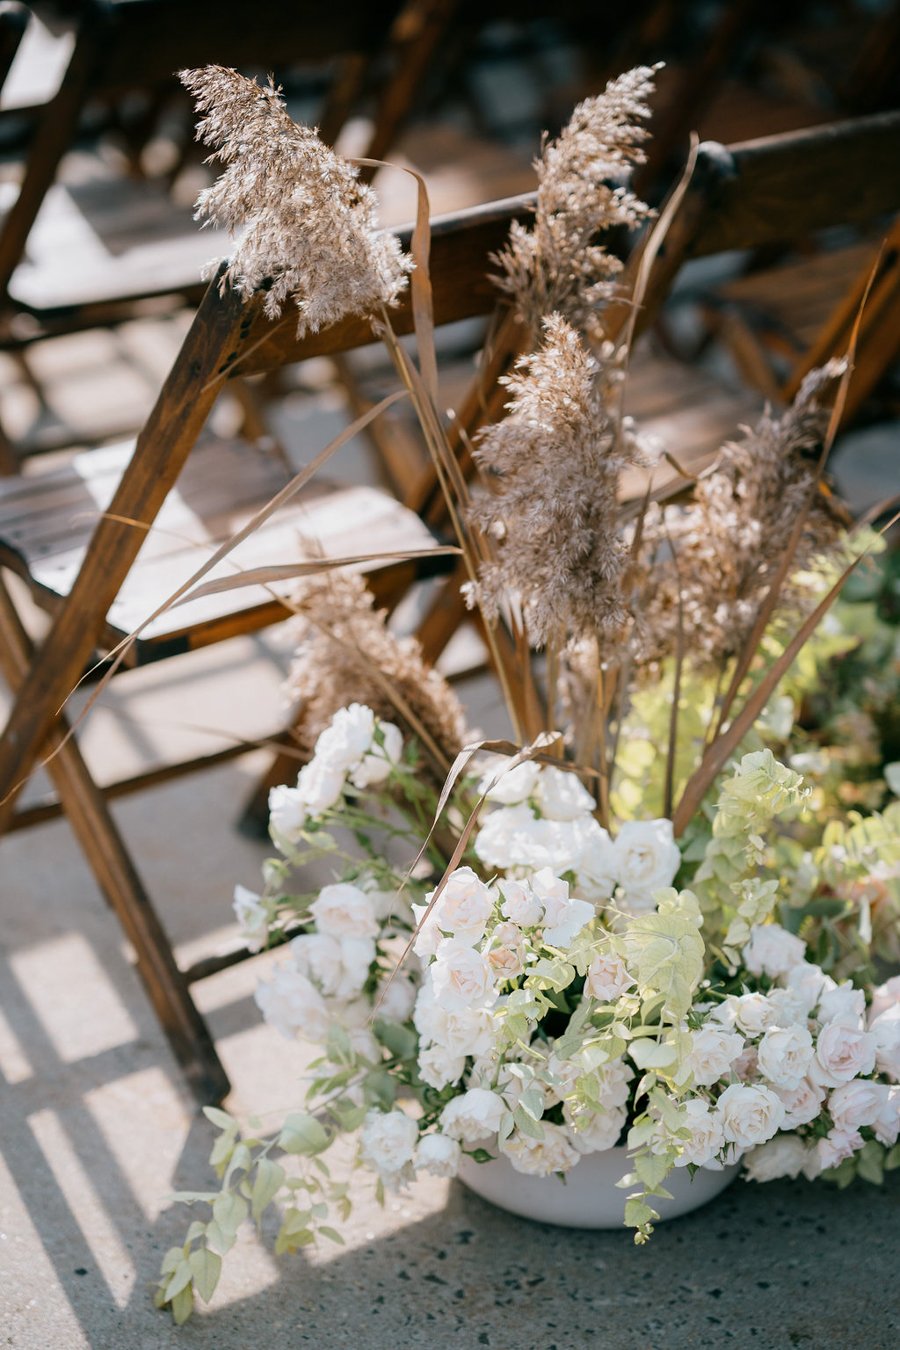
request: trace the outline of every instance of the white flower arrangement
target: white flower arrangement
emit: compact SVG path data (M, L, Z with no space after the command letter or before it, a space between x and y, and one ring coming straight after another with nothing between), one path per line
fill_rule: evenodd
M222 1132L213 1154L222 1190L186 1198L210 1204L212 1219L192 1225L186 1245L169 1253L163 1293L203 1259L217 1268L241 1220L281 1203L280 1253L323 1239L342 1240L330 1217L347 1217L354 1181L334 1181L322 1155L345 1133L359 1136L354 1167L371 1176L378 1195L403 1190L421 1176L454 1177L464 1154L480 1162L502 1155L521 1174L567 1176L585 1155L627 1143L634 1171L624 1214L640 1242L649 1237L670 1171L741 1164L750 1181L826 1175L844 1184L855 1173L874 1181L900 1161L900 976L875 987L835 981L811 956L801 935L804 913L784 903L779 883L758 876L771 854L756 835L723 878L715 863L724 836L776 829L804 806L803 782L765 750L745 755L725 779L701 848L680 849L666 820L624 822L613 840L601 830L596 849L609 884L599 889L594 872L582 890L577 867L528 865L518 843L522 807L540 824L564 825L579 844L593 822L593 797L571 773L531 759L498 778L460 779L454 795L460 811L482 798L487 813L465 856L431 889L389 867L374 842L388 806L409 813L409 844L418 842L418 815L405 794L418 779L417 748L358 704L336 714L300 779L343 776L340 800L318 809L305 800L303 825L284 830L285 807L303 786L272 792L272 836L282 856L268 864L262 897L237 888L235 908L251 940L259 942L261 915L276 941L300 919L304 931L289 942L289 957L256 992L263 1015L281 1034L319 1046L305 1105L270 1139L243 1133L225 1112L206 1111ZM293 895L287 884L315 851L331 856L337 847L331 829L350 818L363 856L347 860L346 875L308 896ZM484 835L512 861L504 872L484 864ZM741 944L730 961L724 954L737 934ZM379 772L356 772L369 758Z
M625 1145L631 1160L623 1218L646 1243L674 1169L742 1167L747 1178L879 1179L900 1161L900 975L878 983L874 961L900 953L900 801L865 816L824 810L790 760L794 701L784 689L819 622L876 540L869 533L852 540L819 480L830 440L828 398L850 369L844 361L813 372L781 419L767 414L693 483L690 499L622 503L621 472L647 455L620 397L633 329L607 340L601 318L621 264L594 241L602 225L637 225L648 211L619 179L641 159L653 70L638 68L580 106L558 140L544 145L533 229L517 226L497 263L529 345L508 378L508 416L480 430L473 457L483 481L471 494L425 379L412 377L387 313L409 266L391 246L359 258L373 274L341 289L340 233L324 227L352 176L345 165L309 231L307 207L333 173L332 153L292 127L274 92L215 67L187 78L207 115L201 131L230 168L202 208L230 225L254 223L229 275L243 293L274 273L270 312L292 295L303 328L349 311L370 317L396 362L444 487L468 581L516 740L462 747L460 705L410 641L393 637L360 582L331 574L297 603L310 625L292 679L320 735L296 782L271 791L269 832L280 857L267 861L260 895L238 886L234 908L252 949L289 942L289 955L256 993L263 1016L282 1034L317 1046L304 1103L268 1138L216 1108L205 1113L222 1130L211 1155L221 1186L180 1198L210 1207L164 1259L158 1301L183 1322L197 1293L208 1300L240 1224L279 1206L278 1254L340 1238L358 1176L336 1179L323 1156L342 1135L357 1137L353 1170L371 1178L379 1198L425 1176L454 1177L462 1161L502 1158L526 1176L567 1176L589 1155ZM303 889L307 862L328 858L333 879L312 893ZM371 203L366 192L352 229L366 229ZM266 179L264 202L240 185ZM426 371L431 334L417 330ZM325 268L323 313L314 290Z

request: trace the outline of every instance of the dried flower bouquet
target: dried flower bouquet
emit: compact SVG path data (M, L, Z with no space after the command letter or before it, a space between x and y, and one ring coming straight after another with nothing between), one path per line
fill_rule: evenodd
M421 424L468 572L467 598L479 616L518 742L471 741L457 699L410 641L393 635L357 577L325 573L298 593L299 645L293 678L312 755L294 784L272 790L270 830L278 855L267 863L261 894L238 887L235 910L258 949L290 938L290 955L256 995L264 1016L283 1033L320 1046L303 1103L272 1136L212 1108L218 1189L181 1197L204 1208L164 1261L158 1301L184 1321L197 1295L208 1300L240 1223L280 1207L279 1253L334 1240L361 1178L337 1179L323 1157L342 1135L359 1136L354 1165L384 1194L425 1175L454 1176L463 1153L481 1162L501 1154L526 1175L568 1174L583 1156L627 1142L633 1166L623 1217L646 1241L673 1169L719 1168L740 1161L752 1180L795 1175L877 1179L900 1160L900 976L878 985L872 961L895 954L900 884L900 802L867 817L830 821L818 839L810 789L790 762L792 717L803 693L795 661L873 538L853 533L820 482L847 368L837 364L813 374L783 416L766 415L697 479L623 502L622 471L656 458L622 408L633 326L605 327L609 300L621 300L621 264L597 240L603 228L640 225L650 214L627 186L627 170L641 159L653 72L638 68L580 106L558 140L543 147L534 224L516 229L495 264L527 345L510 379L507 416L479 432L474 483L466 477L437 406L433 337L420 302L417 367L392 335L389 307L408 278L427 300L427 256L412 270L390 236L375 234L371 191L309 131L292 124L275 91L216 67L184 76L205 115L200 131L227 169L199 206L211 220L244 230L224 281L249 295L266 279L270 312L293 300L301 330L363 313L386 343ZM332 880L310 890L308 863L325 857ZM664 223L648 227L650 257Z

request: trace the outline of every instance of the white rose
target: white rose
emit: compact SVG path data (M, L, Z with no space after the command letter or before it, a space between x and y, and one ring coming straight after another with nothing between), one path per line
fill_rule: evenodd
M853 1026L846 1026L840 1020L830 1023L820 1031L817 1039L815 1056L811 1064L809 1077L827 1087L836 1087L856 1077L863 1077L871 1073L875 1065L876 1045L874 1036Z
M569 1139L574 1148L581 1154L604 1151L616 1145L627 1120L627 1108L623 1106L613 1107L599 1111L577 1110L569 1103L565 1103L563 1110L564 1118L569 1128Z
M255 992L255 1000L265 1019L289 1040L299 1036L305 1040L321 1044L327 1040L331 1017L323 996L307 977L291 966L276 967L272 980L260 982Z
M437 949L434 963L430 971L435 1000L439 1006L449 1011L483 1005L494 992L492 967L483 954L459 939L449 938L442 941Z
M726 1144L722 1119L718 1112L711 1110L707 1102L699 1098L689 1098L680 1110L680 1126L690 1131L689 1137L676 1141L682 1150L675 1163L675 1167L684 1167L690 1164L702 1166L711 1164Z
M869 1022L873 1021L890 1008L900 1004L900 974L890 978L886 982L875 988L869 1013Z
M790 970L804 960L806 952L806 944L798 937L788 932L777 923L752 926L749 942L744 946L742 954L743 964L752 974L759 976L764 974L774 979L788 974Z
M621 959L613 953L603 953L594 957L587 971L585 988L592 997L603 1003L613 1003L635 983Z
M340 771L344 774L361 761L371 748L375 729L375 715L371 709L358 703L354 703L336 712L329 726L319 735L314 748L314 759L331 769Z
M823 994L837 987L834 981L822 971L820 967L804 960L798 963L789 970L784 980L786 989L795 995L806 1014L816 1007Z
M543 817L559 821L568 821L591 813L596 805L595 800L582 784L575 773L544 765L537 782L534 797Z
M872 1021L870 1031L875 1043L877 1069L896 1083L900 1081L900 1005L894 1004Z
M864 1080L856 1079L842 1085L831 1092L828 1098L828 1111L836 1128L846 1133L874 1124L881 1112L888 1089L886 1085Z
M528 865L532 853L532 834L539 823L526 802L492 811L478 830L473 845L476 856L490 871Z
M607 831L591 816L578 822L578 839L579 845L577 857L574 861L574 869L577 874L579 895L596 902L608 900L614 892L616 883L616 863L613 843Z
M900 1134L900 1087L888 1087L885 1093L879 1115L873 1125L875 1135L880 1142L889 1148L895 1144Z
M794 1090L802 1084L810 1067L814 1053L812 1036L805 1026L796 1025L789 1027L771 1027L765 1033L758 1047L758 1069L775 1086Z
M758 1076L758 1057L756 1047L747 1042L743 1051L733 1062L731 1068L733 1073L740 1081L745 1082L755 1080Z
M354 786L361 790L381 784L388 778L392 769L400 763L403 749L403 738L400 729L393 724L379 721L378 726L384 742L373 741L370 751L364 755L361 761L351 772L350 779Z
M487 793L487 800L503 805L515 805L523 802L531 796L540 773L540 766L532 761L526 761L503 773L496 784ZM484 793L492 779L499 770L495 769L486 774L479 785L479 792Z
M310 913L319 931L338 938L375 938L378 934L378 926L370 896L351 883L335 883L323 887L316 900L310 907Z
M728 1073L733 1062L744 1050L744 1039L741 1035L720 1030L712 1026L707 1026L690 1034L691 1049L685 1060L684 1068L692 1074L694 1082L699 1086L710 1086Z
M524 971L526 950L524 941L518 927L511 922L497 924L493 931L491 948L487 955L487 959L497 979L505 980L514 979Z
M522 1173L541 1177L570 1170L579 1162L580 1154L570 1141L566 1130L561 1126L543 1122L543 1138L537 1139L514 1130L507 1139L500 1142L500 1151L508 1157L513 1167Z
M340 800L346 781L346 776L343 771L316 759L314 759L302 768L298 776L296 792L298 799L305 807L309 816L316 817L332 807Z
M837 1167L862 1147L864 1142L859 1132L839 1129L833 1129L825 1138L819 1139L816 1148L820 1169L825 1170Z
M460 1144L445 1134L433 1133L424 1136L420 1139L415 1156L415 1167L418 1173L423 1171L435 1176L445 1178L456 1176L461 1155Z
M760 1035L774 1023L776 1012L764 993L754 992L735 997L732 1003L736 1024L750 1036Z
M775 1090L785 1107L784 1127L793 1128L810 1123L818 1117L821 1112L826 1093L820 1084L811 1082L808 1078L795 1088L776 1087Z
M796 1178L803 1170L807 1162L808 1149L803 1140L795 1133L780 1133L774 1138L748 1152L743 1159L748 1179L757 1182L766 1182L784 1177Z
M782 1102L772 1090L762 1085L731 1084L720 1096L718 1104L726 1140L746 1149L767 1141L779 1130L783 1122L785 1111Z
M766 997L769 1008L769 1025L784 1028L789 1028L798 1024L805 1024L807 1020L807 1010L804 1006L805 998L800 996L796 991L786 988L773 988Z
M819 1001L817 1015L818 1020L824 1024L840 1019L847 1025L853 1024L863 1028L865 1021L865 995L862 990L854 988L848 980L823 993Z
M374 1013L377 1018L396 1023L405 1023L412 1013L418 992L417 983L408 975L395 973L392 978L382 981L376 992L374 1003Z
M418 1056L418 1070L421 1080L439 1092L448 1085L459 1081L465 1069L466 1059L465 1054L453 1054L442 1044L435 1044L420 1050Z
M308 806L295 787L280 785L270 789L268 800L269 816L269 829L277 846L279 839L290 845L297 842L308 818L309 812Z
M436 905L430 912L427 904L420 905L413 902L411 906L414 922L417 930L413 943L413 952L422 961L426 963L434 956L443 937L436 918Z
M417 995L413 1013L413 1022L422 1044L427 1044L437 1039L444 1028L447 1014L436 1004L430 977L427 973Z
M495 890L481 881L469 866L458 869L451 874L434 907L430 918L442 932L473 945L483 937L488 920L492 913L496 894ZM430 902L435 893L431 892L426 897L426 902Z
M632 905L639 899L648 900L655 892L670 887L681 863L680 850L675 842L672 822L664 819L643 822L627 822L621 828L613 845L613 856L616 878Z
M491 1091L481 1088L472 1088L460 1096L453 1098L442 1111L440 1121L442 1131L447 1134L466 1143L475 1143L497 1133L506 1109L503 1099Z
M265 946L268 938L269 913L260 896L242 885L236 885L234 891L233 908L236 918L242 929L242 935L251 951L258 952Z
M468 1007L453 1011L447 1012L439 1039L440 1043L453 1053L476 1057L487 1054L493 1050L495 1038L499 1029L496 1021L490 1009L485 1007Z
M560 904L554 901L552 922L545 916L545 926L543 932L543 943L566 951L577 935L595 916L594 905L587 901L578 899L570 899Z
M337 939L323 932L299 936L291 941L291 950L298 968L303 974L314 980L326 995L343 999L355 997L362 989L375 956L375 944L372 939L364 938Z
M384 1180L395 1181L413 1160L419 1135L417 1123L402 1111L396 1110L386 1113L374 1110L368 1113L361 1134L361 1157L366 1164L375 1169Z
M500 880L497 884L502 897L501 911L507 918L523 928L534 927L543 917L543 907L540 901L534 894L527 882L511 880Z

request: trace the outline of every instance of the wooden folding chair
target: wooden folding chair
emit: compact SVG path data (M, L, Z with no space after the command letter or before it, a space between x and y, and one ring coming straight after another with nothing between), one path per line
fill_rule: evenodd
M0 562L26 581L33 599L53 616L48 635L33 651L11 592L0 585L0 663L16 698L0 743L0 831L47 818L48 812L14 814L19 790L39 759L56 750L47 767L65 811L103 891L135 948L137 970L194 1091L205 1102L221 1098L229 1085L189 986L223 962L202 962L182 972L109 811L107 800L117 789L98 790L73 738L62 745L67 720L58 711L98 649L124 636L196 569L197 555L163 531L144 540L153 524L204 530L211 544L232 532L287 481L274 463L261 468L251 449L205 437L196 445L216 397L231 379L243 373L268 371L309 356L339 352L372 340L368 324L352 321L297 342L292 317L274 324L263 316L261 294L249 303L211 283L154 409L134 445L91 452L58 471L0 482ZM254 550L280 562L297 554L297 534L316 533L316 522L325 519L329 545L338 556L381 547L402 551L430 546L434 538L417 516L375 489L324 489L313 484L298 506L273 519L253 537ZM434 222L432 248L435 320L439 325L485 313L494 303L487 257L500 246L523 203L515 200ZM142 633L135 650L138 662L159 659L257 628L289 612L268 590L250 589L209 597L194 606L170 610ZM409 563L370 569L369 578L377 594L390 597L412 581L416 569ZM409 302L393 320L399 333L411 331ZM132 791L142 783L133 779L120 788ZM170 766L170 775L196 766Z
M189 209L175 207L163 181L143 181L107 174L80 187L59 182L60 163L71 146L86 105L93 99L172 82L176 69L209 64L284 68L295 62L333 65L336 71L321 119L322 137L332 143L377 71L380 83L367 155L381 158L407 117L431 53L452 13L456 0L356 0L332 12L319 4L283 4L275 0L191 0L83 0L73 51L58 92L38 114L19 188L6 187L6 216L0 229L0 350L21 352L38 340L83 329L120 324L162 298L195 306L203 295L200 273L216 243L197 229ZM10 43L21 26L24 6L7 5L6 30ZM0 435L0 471L14 471L17 457L12 445Z

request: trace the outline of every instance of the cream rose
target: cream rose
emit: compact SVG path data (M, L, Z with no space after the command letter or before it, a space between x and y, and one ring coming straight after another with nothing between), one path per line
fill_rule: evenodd
M721 1115L710 1108L707 1102L699 1098L689 1098L680 1110L681 1127L690 1131L688 1138L677 1140L678 1145L682 1150L675 1163L675 1167L684 1167L690 1164L698 1166L708 1165L714 1161L725 1145L724 1129Z
M869 1012L869 1022L873 1021L893 1006L900 1004L900 974L892 977L876 988L873 993L872 1003Z
M594 998L603 1003L613 1003L635 983L621 959L612 952L599 954L593 958L587 972L585 984L586 991Z
M785 1112L783 1104L777 1095L770 1089L762 1085L731 1084L718 1098L718 1108L722 1121L725 1139L736 1144L740 1149L747 1149L765 1142L778 1132L783 1122Z
M359 994L365 984L375 953L375 942L369 938L348 938L338 939L324 933L304 934L291 942L291 951L299 970L314 981L326 995L343 999L353 998Z
M851 1131L834 1128L826 1137L819 1140L816 1147L820 1169L825 1170L837 1167L862 1147L864 1142L861 1135L856 1131Z
M775 1091L785 1107L784 1127L793 1128L810 1123L820 1115L826 1094L825 1090L820 1084L812 1082L807 1078L795 1088L776 1087Z
M788 932L777 923L752 926L750 939L743 949L742 955L743 963L751 973L758 976L766 975L773 979L787 975L792 968L804 960L806 952L806 944L798 937Z
M818 1020L824 1024L839 1019L848 1025L864 1026L866 1006L864 991L855 988L848 980L840 985L824 992L820 998L817 1013Z
M830 1093L828 1099L828 1111L836 1128L846 1133L874 1124L881 1113L888 1088L883 1084L857 1079L841 1085Z
M873 1125L874 1131L877 1139L888 1148L892 1147L897 1141L900 1134L900 1087L891 1086L886 1088L879 1115Z
M417 1123L402 1111L396 1110L390 1112L370 1111L367 1115L361 1134L361 1157L365 1163L376 1170L384 1180L396 1181L412 1161L415 1154L419 1133Z
M445 1134L434 1133L422 1136L416 1150L414 1162L417 1172L425 1172L438 1177L446 1178L457 1176L461 1152L459 1143Z
M690 1033L691 1048L684 1062L684 1067L692 1076L695 1084L699 1086L709 1086L728 1074L732 1064L744 1049L744 1039L741 1035L724 1031L711 1025Z
M532 795L540 773L540 766L532 761L526 761L504 772L497 782L487 790L487 800L498 804L511 806L524 802ZM479 791L484 793L499 769L495 769L486 774L479 785Z
M371 748L375 729L375 715L371 709L358 703L354 703L336 712L329 726L319 735L314 748L314 759L331 769L340 771L344 774L361 761Z
M815 1056L811 1063L809 1077L827 1087L836 1087L856 1077L863 1077L871 1073L875 1065L876 1043L874 1036L853 1026L846 1026L839 1020L830 1023L819 1032Z
M331 1016L323 996L307 977L294 968L287 966L277 967L271 980L261 982L255 992L255 1000L266 1022L272 1025L287 1039L298 1037L321 1045L327 1040Z
M656 891L670 887L681 863L680 850L675 842L672 821L665 819L657 819L652 821L624 823L614 842L612 850L616 879L632 904L639 899L648 901Z
M627 1119L627 1109L622 1105L599 1111L576 1110L567 1102L562 1110L568 1129L568 1137L573 1147L581 1154L604 1151L616 1146Z
M792 967L784 978L785 987L797 998L804 1014L808 1013L817 1006L822 995L837 987L834 981L822 971L820 967L804 960Z
M274 842L278 845L280 840L289 845L297 842L310 814L307 803L295 787L280 785L270 789L268 800L269 818L269 826Z
M305 808L310 817L316 817L336 805L342 795L347 777L343 771L321 761L314 759L302 768L298 776L296 792L297 799Z
M803 1170L807 1162L808 1148L801 1137L793 1133L780 1133L775 1137L748 1152L743 1160L748 1179L757 1182L766 1182L784 1177L796 1178Z
M400 729L393 724L379 721L378 730L381 740L373 740L370 750L362 757L361 762L351 771L350 780L360 791L380 784L388 778L392 769L400 763L403 749L403 738Z
M462 867L453 872L438 897L430 918L442 932L473 945L483 937L488 920L492 913L496 894L495 890L481 881L470 867ZM432 899L433 892L426 896L427 903Z
M508 1157L513 1167L524 1174L542 1177L571 1170L579 1160L580 1154L572 1144L564 1126L542 1122L543 1138L537 1139L514 1130L507 1139L500 1142L500 1151Z
M496 925L493 932L491 949L487 954L487 959L498 980L507 980L514 979L524 971L526 950L520 931L514 923L508 922Z
M595 800L582 784L575 773L545 765L541 770L533 796L544 817L559 821L569 821L591 813L596 805Z
M894 1082L900 1082L900 1005L894 1004L872 1021L870 1031L875 1043L877 1068Z
M434 964L429 968L436 1003L449 1012L484 1004L494 994L493 973L491 965L483 954L457 938L449 938L442 941L437 949Z
M497 883L502 898L501 911L506 918L523 928L534 927L543 917L543 906L527 883L513 880L501 880Z
M506 1106L501 1097L486 1089L473 1087L460 1096L453 1098L442 1111L440 1121L442 1131L452 1137L467 1143L476 1143L497 1133L506 1110Z
M334 883L324 887L310 907L310 913L319 931L337 938L375 938L379 930L371 898L356 886L349 883Z
M811 1034L805 1026L796 1025L789 1027L771 1027L764 1034L758 1046L758 1069L774 1086L790 1089L797 1089L805 1079L814 1055L814 1048Z
M421 1080L438 1091L451 1084L458 1082L462 1076L466 1066L466 1056L462 1054L453 1054L442 1044L434 1044L424 1049L420 1049L418 1056L418 1070Z

